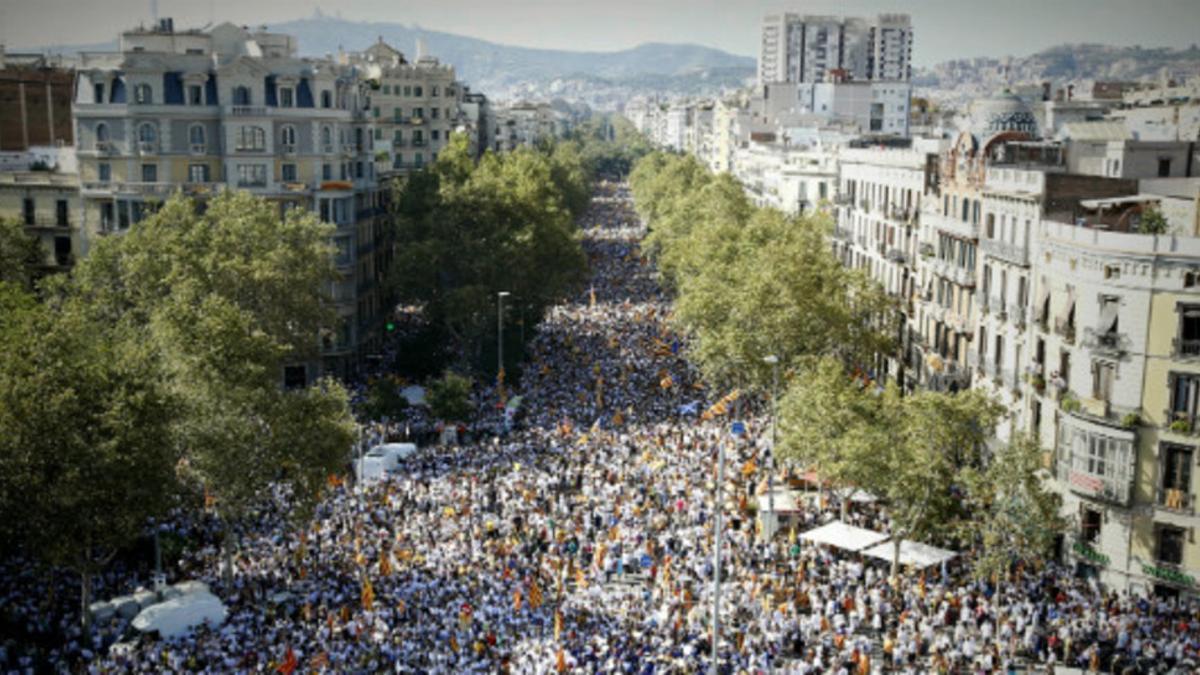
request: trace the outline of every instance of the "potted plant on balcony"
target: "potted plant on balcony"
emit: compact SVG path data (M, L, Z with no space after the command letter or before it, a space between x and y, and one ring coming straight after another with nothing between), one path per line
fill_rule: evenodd
M1192 431L1192 425L1190 421L1181 417L1171 422L1169 428L1172 432L1182 434L1190 434Z
M1136 412L1131 412L1124 415L1121 420L1121 426L1128 429L1132 429L1136 427L1141 423L1140 416Z
M1070 413L1074 413L1079 411L1081 407L1080 401L1071 393L1068 392L1064 394L1060 400L1060 408L1065 412Z
M1039 394L1044 392L1046 384L1045 377L1040 373L1035 372L1029 374L1028 379L1030 384Z

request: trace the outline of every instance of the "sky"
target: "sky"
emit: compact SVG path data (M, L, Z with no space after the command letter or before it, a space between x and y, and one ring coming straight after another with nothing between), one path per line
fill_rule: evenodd
M1057 44L1087 42L1121 45L1186 47L1200 40L1200 0L815 0L723 0L324 0L29 0L0 0L0 39L10 50L54 44L87 44L113 40L120 30L151 20L151 3L157 1L159 17L173 17L177 28L199 27L212 20L258 25L311 16L316 9L348 20L396 22L514 45L543 48L612 51L647 42L695 43L756 57L760 22L765 13L783 11L819 14L865 15L882 12L903 12L912 15L915 38L913 61L918 67L970 56L1023 56Z

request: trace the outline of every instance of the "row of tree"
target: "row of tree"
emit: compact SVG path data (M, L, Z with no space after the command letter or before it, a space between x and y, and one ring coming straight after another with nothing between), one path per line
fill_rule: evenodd
M638 210L650 228L643 247L656 259L663 280L676 294L674 322L689 338L689 354L711 384L724 388L739 387L772 394L776 366L784 372L786 390L779 400L780 457L812 469L843 490L864 489L882 498L890 508L898 558L900 538L961 544L976 549L976 571L989 576L1016 558L1036 559L1045 553L1058 529L1056 501L1035 476L1041 456L1036 442L1022 437L1003 447L993 441L1003 411L978 390L957 394L922 392L905 396L891 384L880 386L871 380L869 366L894 350L898 310L894 300L861 271L845 268L833 254L827 236L832 225L825 214L795 217L751 204L738 180L727 174L715 175L692 157L655 152L638 162L629 178Z
M508 309L522 316L522 322L535 323L549 306L583 281L587 263L574 222L590 201L592 174L576 143L565 142L501 154L487 153L477 164L470 156L465 137L455 136L431 166L398 184L393 201L398 246L390 273L390 286L400 304L417 307L436 340L450 343L459 366L495 372L495 352L487 348L496 340L497 293L509 292Z
M245 193L225 193L209 201L202 215L191 201L177 195L123 236L100 239L70 275L45 278L33 293L16 278L0 284L0 540L82 574L85 609L90 578L115 553L145 532L148 522L199 496L225 520L228 533L270 486L285 486L292 494L299 514L312 504L329 474L342 470L356 434L346 392L338 383L324 379L302 389L283 389L283 366L317 359L322 337L336 328L329 290L337 279L331 242L332 228L308 212L292 211L281 221L276 208ZM0 249L22 251L19 232L5 230Z

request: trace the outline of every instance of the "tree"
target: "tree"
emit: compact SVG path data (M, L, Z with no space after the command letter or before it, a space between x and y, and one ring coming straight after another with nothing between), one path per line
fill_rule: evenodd
M0 525L9 540L19 542L45 562L75 570L81 577L80 607L83 620L88 623L92 578L118 552L144 532L149 518L163 515L179 488L175 470L179 455L172 424L180 408L163 381L160 356L156 349L123 326L94 321L77 299L53 299L50 305L36 304L9 285L0 283L0 442Z
M43 258L44 253L38 240L25 232L23 226L17 220L0 218L0 282L12 283L27 290L31 289L33 284L33 271Z
M376 380L370 387L367 396L366 414L372 419L380 419L387 418L393 420L401 418L409 405L408 400L402 395L395 383L389 379Z
M879 448L886 470L871 490L886 501L892 522L893 557L892 574L898 574L900 543L904 538L925 541L944 538L969 516L965 507L967 471L981 467L985 443L991 438L1002 409L984 393L974 390L953 394L925 391L902 397L890 385L884 401L884 424L890 431L888 441Z
M1053 548L1056 536L1064 530L1064 522L1059 514L1060 496L1046 488L1040 476L1042 450L1036 438L1026 433L1015 437L987 458L986 466L982 470L967 469L964 480L969 498L971 518L963 529L963 537L975 545L972 571L979 580L996 579L1002 583L1014 561L1036 562L1045 559Z
M780 457L814 469L821 478L844 490L842 502L844 518L848 497L857 486L872 490L887 478L888 467L883 461L886 457L879 449L888 443L890 431L884 404L894 404L891 392L886 395L847 373L842 363L833 356L806 361L796 374L779 404Z
M397 239L406 242L393 261L390 283L399 301L420 306L424 319L447 335L467 361L481 362L485 340L493 335L496 293L504 289L520 300L529 319L538 320L545 309L582 281L587 263L551 161L541 152L526 148L502 155L487 153L477 166L471 161L464 139L453 139L432 167L411 177L398 187L396 217ZM559 181L573 182L576 170L559 167Z
M456 422L467 421L472 411L470 400L471 382L468 378L447 370L440 379L436 380L429 385L427 393L427 401L434 418L446 421Z
M204 215L197 215L191 200L173 196L160 210L121 237L101 240L79 267L68 292L81 299L96 320L122 326L162 354L168 390L181 401L182 411L175 423L187 476L201 483L214 500L219 514L230 524L239 519L271 484L281 483L290 487L297 516L310 507L324 478L343 467L355 434L345 389L325 380L297 392L281 389L283 366L315 359L322 335L332 334L336 320L326 291L339 279L333 264L332 227L317 220L312 214L293 211L281 221L274 206L246 193L224 193L211 201ZM227 558L232 555L232 528L227 528Z
M1149 208L1142 213L1138 228L1138 232L1142 234L1149 234L1160 235L1169 232L1169 224L1167 220L1160 210L1156 208Z

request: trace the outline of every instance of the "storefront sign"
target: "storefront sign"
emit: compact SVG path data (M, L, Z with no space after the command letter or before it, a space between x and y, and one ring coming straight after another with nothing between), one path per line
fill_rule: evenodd
M1142 564L1142 574L1175 584L1196 587L1196 582L1195 578L1180 571L1171 568L1163 567L1158 567L1147 564Z
M1079 556L1086 559L1091 562L1103 566L1108 566L1110 563L1110 557L1104 554L1098 552L1086 544L1081 542L1076 542L1073 547L1074 552Z

